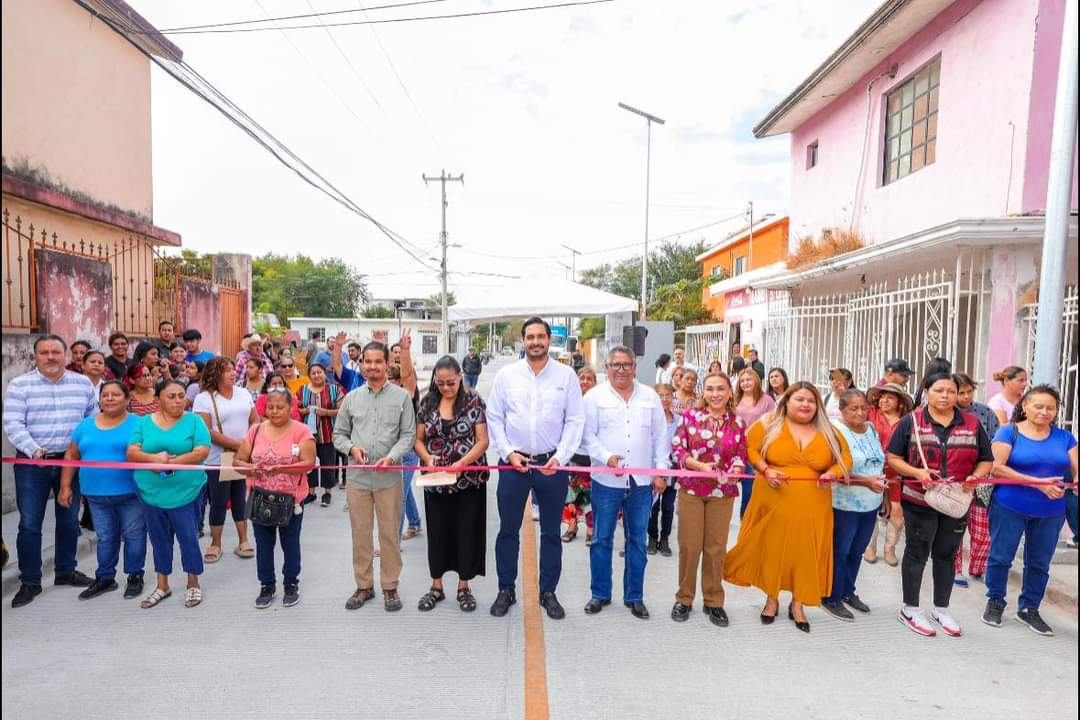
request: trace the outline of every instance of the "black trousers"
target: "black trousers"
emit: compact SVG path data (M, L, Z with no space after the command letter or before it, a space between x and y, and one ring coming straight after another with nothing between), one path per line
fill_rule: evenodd
M337 483L336 478L337 470L332 468L324 469L322 468L339 464L337 459L341 456L337 453L333 443L316 443L316 455L320 464L308 472L309 493L315 493L320 486L325 489L333 488Z
M648 525L648 536L653 539L668 539L671 534L677 490L674 485L668 485L660 496L659 501L653 504Z
M902 507L905 523L906 545L901 565L904 604L915 607L920 605L921 582L927 561L931 561L932 567L934 607L948 608L953 587L956 555L961 546L967 525L967 516L958 519L947 516L931 508L903 502Z

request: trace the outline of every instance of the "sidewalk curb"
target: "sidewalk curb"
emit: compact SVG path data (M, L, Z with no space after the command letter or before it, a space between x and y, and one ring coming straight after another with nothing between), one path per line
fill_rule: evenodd
M1069 613L1075 618L1078 614L1078 600L1075 587L1071 588L1065 584L1051 578L1046 587L1044 598L1044 602ZM1022 585L1022 566L1018 568L1014 566L1009 572L1009 588L1019 591Z
M0 583L0 596L5 597L17 591L20 586L19 571L17 558L13 557L2 571L2 583ZM97 543L96 536L84 530L79 535L76 553L77 561L94 555ZM43 586L46 579L52 572L55 562L54 544L42 548L42 570Z

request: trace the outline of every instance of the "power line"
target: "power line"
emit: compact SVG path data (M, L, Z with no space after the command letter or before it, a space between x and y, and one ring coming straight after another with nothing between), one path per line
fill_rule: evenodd
M171 33L199 29L227 27L290 20L307 19L313 17L325 17L362 12L362 9L353 9L332 11L316 12L312 7L313 13L274 17L270 16L264 19L255 19L218 23L173 27L175 28L158 29L160 33ZM373 6L366 9L370 11L440 3L448 0L413 0L404 2Z
M159 34L170 35L248 33L278 29L293 30L368 25L388 24L448 19L456 19L537 11L611 3L617 0L575 0L577 1L512 8L447 14L345 22L279 26L275 27L219 27L208 24L207 29L175 30L161 30Z
M322 26L332 43L374 103L385 115L385 110L357 69L351 60L339 44L330 28L325 24L309 0L305 0L306 5L313 11L320 26Z

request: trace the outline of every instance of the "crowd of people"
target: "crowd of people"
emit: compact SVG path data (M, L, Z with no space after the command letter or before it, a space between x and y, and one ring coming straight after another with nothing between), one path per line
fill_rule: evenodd
M1054 632L1039 614L1052 556L1067 518L1076 541L1076 439L1055 424L1062 403L1054 387L1029 386L1025 369L1011 366L995 376L1003 389L984 405L974 401L976 380L937 358L910 395L912 371L905 359L890 360L876 386L860 391L847 368L832 369L828 394L776 367L767 370L755 350L703 369L691 366L682 347L659 359L654 386L637 382L637 356L622 345L607 350L602 383L595 368L566 366L550 358L551 328L536 316L522 325L523 357L497 372L485 402L475 390L482 364L472 349L461 362L449 355L438 360L426 385L418 383L407 331L392 348L376 340L361 345L340 334L321 347L284 346L251 333L234 358L203 351L199 330L186 329L177 341L172 323L162 323L158 338L134 344L120 332L109 337L109 354L47 334L34 341L34 370L12 379L4 399L3 425L19 456L47 462L15 465L20 585L11 607L25 606L42 592L41 527L50 494L56 497L55 584L80 587L83 600L115 590L122 546L125 595L149 609L170 597L174 544L179 548L187 608L203 603L203 566L223 559L226 518L232 516L239 558L254 558L260 588L254 606L271 607L278 593L274 551L281 540L284 606L300 602L303 515L314 502L327 508L340 488L351 524L354 586L344 605L354 611L376 598L374 557L379 557L378 586L386 611L400 610L401 543L422 533L411 468L420 468L431 585L416 605L428 612L446 598L445 577L457 575L455 602L467 613L479 606L469 582L486 573L487 450L498 456L496 567L498 590L489 612L503 617L516 602L520 528L531 497L539 524L539 602L551 619L566 617L557 596L563 549L586 523L591 594L583 612L593 616L612 603L615 533L621 522L625 558L621 599L634 617L648 618L643 580L650 555L673 556L670 540L677 512L678 585L670 615L677 623L689 620L700 585L704 613L715 626L728 626L723 583L757 588L763 595L760 623L773 624L787 595L787 617L799 631L810 632L807 606L849 623L872 609L856 593L861 564L877 562L879 526L884 528L883 560L901 571L900 621L920 635L961 635L961 625L949 610L953 589L981 578L988 597L982 621L997 627L1004 621L1008 574L1022 540L1024 572L1016 619L1043 636ZM98 538L95 578L77 570L78 511L84 500ZM933 602L927 613L919 604L925 565L931 564ZM148 537L157 581L148 595L142 587ZM51 464L60 459L135 463L120 467ZM740 520L736 544L727 547L737 497ZM962 547L970 535L969 565L964 574ZM204 552L199 545L208 516L210 541Z

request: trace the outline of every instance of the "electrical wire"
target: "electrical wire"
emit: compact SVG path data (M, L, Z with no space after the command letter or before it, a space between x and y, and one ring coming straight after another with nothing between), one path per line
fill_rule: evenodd
M160 35L222 34L259 32L277 29L292 30L386 24L448 19L459 19L484 16L500 15L611 3L617 0L575 0L567 2L492 10L477 11L438 15L417 16L371 20L324 23L293 25L265 27L232 27L207 25L205 29L187 29L159 30Z
M353 9L318 12L313 9L312 13L273 17L269 16L264 19L255 19L218 23L211 23L199 25L182 26L157 30L161 33L166 33L198 29L231 27L235 26L292 20L306 19L314 17L325 17L363 12L363 9ZM365 10L371 11L432 4L445 2L448 0L412 0L408 1L369 7Z
M322 26L332 43L369 96L376 106L386 115L385 110L351 60L338 42L332 31L328 26L324 24L322 18L317 13L310 0L304 0L308 7L313 11L320 26Z

